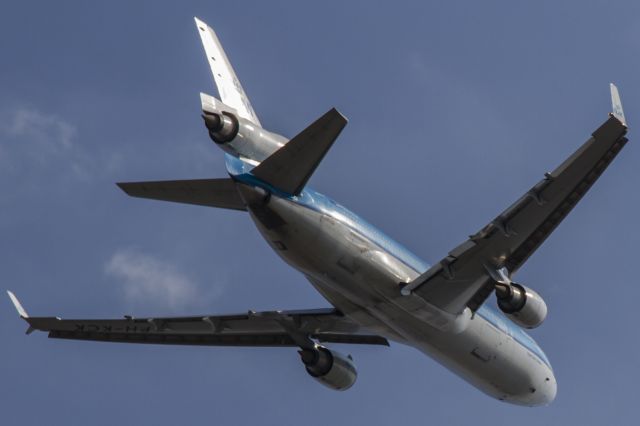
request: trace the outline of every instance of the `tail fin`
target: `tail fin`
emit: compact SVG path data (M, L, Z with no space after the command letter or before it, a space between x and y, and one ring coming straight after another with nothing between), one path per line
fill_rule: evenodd
M261 127L261 125L224 51L220 42L212 28L196 17L195 20L217 88L222 102L237 110L238 114L242 117Z

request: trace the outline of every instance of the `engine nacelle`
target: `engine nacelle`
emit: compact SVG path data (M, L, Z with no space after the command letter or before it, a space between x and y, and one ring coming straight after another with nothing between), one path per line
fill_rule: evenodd
M496 291L498 306L512 321L522 327L529 329L538 327L545 319L547 315L547 305L540 295L531 289L515 283L509 284L511 285L498 287Z
M301 349L299 353L309 375L324 385L332 389L343 391L349 389L355 382L357 378L357 372L354 364L351 358L318 345L315 349Z
M236 109L229 106L212 96L201 93L202 115L210 137L222 150L235 157L261 162L287 143L289 139L277 134L268 131L255 122L240 115Z
M239 127L239 123L237 118L234 114L227 112L216 113L212 112L204 111L203 118L212 140L218 144L223 144L229 142L235 138L238 133Z

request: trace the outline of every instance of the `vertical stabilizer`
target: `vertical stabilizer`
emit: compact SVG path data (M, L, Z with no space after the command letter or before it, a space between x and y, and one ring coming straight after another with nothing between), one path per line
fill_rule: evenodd
M261 125L247 97L245 92L230 63L214 30L205 23L196 17L195 20L214 79L216 85L223 103L237 110L238 115L261 127Z

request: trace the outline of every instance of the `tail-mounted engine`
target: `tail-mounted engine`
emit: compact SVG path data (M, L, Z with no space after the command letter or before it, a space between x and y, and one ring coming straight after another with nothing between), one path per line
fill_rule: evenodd
M210 136L212 140L218 144L223 144L229 142L235 138L238 133L239 127L239 123L237 118L234 114L225 111L218 113L214 112L204 111L202 116Z
M515 283L511 282L509 283L500 283L496 285L496 293L498 306L511 320L522 327L530 329L538 327L545 319L547 315L547 305L540 295L531 289Z
M268 131L256 123L244 117L236 109L229 106L212 96L201 93L202 116L210 137L219 147L232 156L239 157L257 162L261 162L285 144L289 140L282 136Z
M332 389L341 391L349 389L355 382L357 378L357 372L354 364L350 356L346 356L321 346L317 346L313 349L305 348L300 350L299 353L309 375L310 375L324 385Z

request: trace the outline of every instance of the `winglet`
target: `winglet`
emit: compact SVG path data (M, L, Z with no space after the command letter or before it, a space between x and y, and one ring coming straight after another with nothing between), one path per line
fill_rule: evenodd
M618 119L626 128L626 122L622 105L618 89L613 83L610 83L611 98L612 104L612 111L611 115Z
M29 317L26 311L21 304L15 295L11 291L7 291L8 295L21 318L25 319L29 318Z

